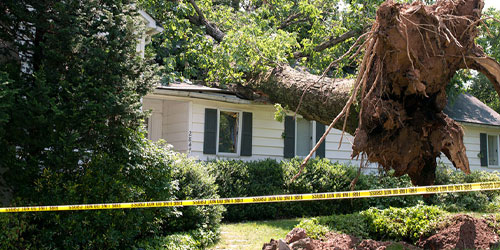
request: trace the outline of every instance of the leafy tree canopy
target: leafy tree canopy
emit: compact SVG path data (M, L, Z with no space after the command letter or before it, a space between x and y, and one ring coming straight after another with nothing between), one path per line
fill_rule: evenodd
M485 21L486 26L482 26L482 35L477 39L477 43L481 45L487 54L499 61L500 61L500 11L490 7L485 13L485 15L491 17ZM467 88L467 92L473 95L496 111L500 113L500 100L498 95L491 83L483 74L477 73L469 78L471 83Z
M280 63L285 63L300 68L305 68L312 73L319 74L333 61L345 53L361 34L365 32L374 19L376 9L383 0L367 1L351 0L347 1L337 0L302 0L286 1L282 0L224 1L209 0L197 1L171 1L141 0L141 5L165 26L165 31L154 43L157 61L164 66L165 83L183 79L196 80L204 80L221 83L241 83L256 73L264 71ZM356 71L358 56L341 62L329 72L328 76L343 77ZM220 29L224 35L222 40L209 36L205 26L199 23L199 13L195 10L195 5L209 22Z

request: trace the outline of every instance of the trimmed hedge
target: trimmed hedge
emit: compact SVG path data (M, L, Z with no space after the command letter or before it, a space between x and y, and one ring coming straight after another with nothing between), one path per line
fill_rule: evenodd
M351 182L357 174L357 167L342 164L332 163L327 159L312 159L306 166L303 172L295 181L291 182L292 177L298 173L301 159L296 158L280 162L271 159L250 162L221 160L209 162L209 168L215 177L220 197L237 197L271 195L310 193L340 191L349 191ZM401 197L391 197L368 199L312 201L277 203L229 205L223 219L227 221L237 221L271 219L288 218L306 216L312 216L329 215L333 213L350 213L371 207L408 206L415 205L422 198L413 196L403 196ZM412 186L408 176L396 178L371 174L369 175L361 175L356 186L356 190Z
M311 193L341 191L349 191L351 182L357 174L357 167L331 162L327 159L311 159L300 176L293 182L291 182L292 177L297 174L302 160L297 158L291 160L279 161L269 159L258 161L247 162L231 160L219 160L208 163L210 170L215 177L215 181L219 188L219 196L224 197L235 197ZM321 216L334 214L344 214L365 210L372 207L383 209L391 207L407 207L416 205L423 200L422 196L401 196L397 197L384 197L342 200L331 200L277 203L231 205L226 206L227 210L224 216L224 221L238 221L289 218L307 216ZM492 210L500 206L499 191L439 194L424 198L427 205L438 205L449 211L483 211ZM453 170L445 165L440 163L436 175L436 185L490 181L500 181L498 172L473 171L469 176L460 171ZM412 187L409 176L394 177L393 172L361 174L354 190L382 189L387 188Z

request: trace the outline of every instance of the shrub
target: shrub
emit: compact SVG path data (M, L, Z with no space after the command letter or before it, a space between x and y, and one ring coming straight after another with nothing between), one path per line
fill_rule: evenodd
M212 231L208 231L203 229L199 229L186 232L175 233L170 235L164 236L156 236L152 238L145 239L138 243L136 249L155 250L199 250L206 249L207 246L213 244L214 239L218 239L218 234Z
M372 174L364 174L360 175L359 180L356 186L356 190L371 190L393 188L400 188L411 187L413 186L408 175L405 175L398 177L393 176L394 172L393 170L378 174L370 173ZM394 196L392 197L378 197L362 199L353 200L357 209L356 211L365 210L372 207L376 207L382 209L390 207L404 207L415 206L422 200L422 196Z
M164 231L170 233L182 231L191 231L191 234L199 234L200 237L196 237L200 246L204 247L215 243L218 238L218 231L224 207L219 205L213 206L189 206L176 209L178 212L176 217L163 219L163 227ZM218 192L214 177L210 175L206 165L196 161L182 154L175 154L172 159L174 165L172 177L177 183L180 188L174 193L175 197L179 200L202 199L210 199L219 198ZM202 237L202 235L210 233L211 237Z
M500 195L500 191L483 191L479 192L447 193L433 195L425 201L429 204L439 205L448 211L486 211L495 205L488 205L496 200L494 199ZM444 164L440 163L436 172L436 179L435 184L439 185L467 183L500 181L500 176L498 172L490 172L473 170L470 175L465 175L462 171L454 170L450 167Z
M301 228L305 230L307 234L307 236L313 239L318 239L322 237L329 231L328 227L325 226L320 224L316 218L311 218L313 219L305 219L301 220L299 224L295 227L297 228Z
M169 208L157 208L81 211L50 212L0 215L0 227L3 231L0 242L0 249L108 249L131 248L134 244L152 238L159 239L169 234L190 230L198 245L203 246L210 245L216 238L222 211L220 206L213 207ZM206 170L204 166L173 151L163 145L158 145L142 138L141 144L131 148L130 157L122 162L111 161L106 155L95 156L80 172L76 172L70 177L64 174L48 170L43 173L43 177L36 182L36 197L16 198L13 205L60 204L78 204L112 202L171 200L178 198L215 198L217 192L213 177L206 175Z
M318 220L319 223L328 227L330 231L335 231L335 232L347 234L362 238L370 238L369 234L367 221L364 216L359 213L353 213L351 214L342 214L338 215L336 214L329 216L319 217Z
M155 145L142 137L136 140L141 143L129 148L130 158L117 163L116 158L103 153L94 155L79 171L63 172L46 168L34 184L31 196L17 197L13 200L12 205L35 205L80 204L114 202L166 200L174 198L173 194L177 187L172 178L173 152L163 147ZM130 247L135 239L162 233L160 218L168 217L175 213L176 208L149 208L145 209L131 209L107 210L50 212L20 214L3 214L2 222L10 224L19 222L23 230L9 233L9 238L1 242L2 250L6 246L16 246L13 248L58 249L76 248L87 249L102 249ZM15 241L22 238L24 242Z
M332 163L327 159L311 159L299 177L294 182L290 181L298 172L302 159L296 158L279 162L271 159L250 162L221 160L210 162L209 165L219 187L219 193L221 197L234 197L257 196L280 194L292 194L326 192L343 191L349 191L351 182L357 174L357 168L346 164ZM393 206L397 207L414 205L422 198L413 196L349 200L331 200L257 204L231 205L227 206L227 211L224 215L225 221L234 221L288 218L306 216L314 216L329 215L333 213L350 213L374 206L382 208ZM383 176L371 175L361 175L355 190L400 187L407 187L411 185L408 177L395 178L388 175Z
M377 239L404 240L416 242L422 234L430 230L432 225L441 218L446 212L435 206L428 206L421 204L415 206L406 208L393 208L393 207L383 210L375 208L371 208L361 212L367 221L369 230L371 236Z

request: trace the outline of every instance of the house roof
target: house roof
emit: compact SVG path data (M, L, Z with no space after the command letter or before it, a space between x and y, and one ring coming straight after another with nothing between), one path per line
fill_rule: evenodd
M142 10L138 10L138 12L142 17L145 21L147 26L147 32L149 35L153 35L159 33L163 31L163 28L159 26L157 26L156 21L148 14L144 11Z
M500 115L495 111L479 100L468 93L464 93L457 96L453 102L449 102L444 111L447 115L456 121L477 124L495 126L500 126Z
M500 115L495 111L479 100L468 93L459 94L453 102L449 102L443 112L456 121L475 124L493 126L500 126ZM177 91L194 92L202 94L204 93L212 95L220 95L226 98L229 96L230 98L229 102L236 102L232 99L241 99L234 93L228 90L186 83L174 83L167 86L160 86L156 89L163 90L170 90Z

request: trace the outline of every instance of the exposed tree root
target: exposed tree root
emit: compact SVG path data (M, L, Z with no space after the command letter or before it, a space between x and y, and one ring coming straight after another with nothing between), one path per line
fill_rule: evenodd
M484 55L481 48L474 43L483 5L482 0L443 0L428 6L418 2L411 4L400 4L388 1L381 5L377 12L377 19L371 36L373 48L368 46L357 82L363 86L359 124L355 134L353 149L353 157L365 152L369 161L379 163L386 169L394 169L397 175L408 174L415 185L428 185L433 183L435 177L436 159L442 152L447 156L456 168L469 173L469 164L463 141L463 131L461 127L442 112L447 102L445 88L457 70L465 68L477 69L487 75L500 93L500 65Z

